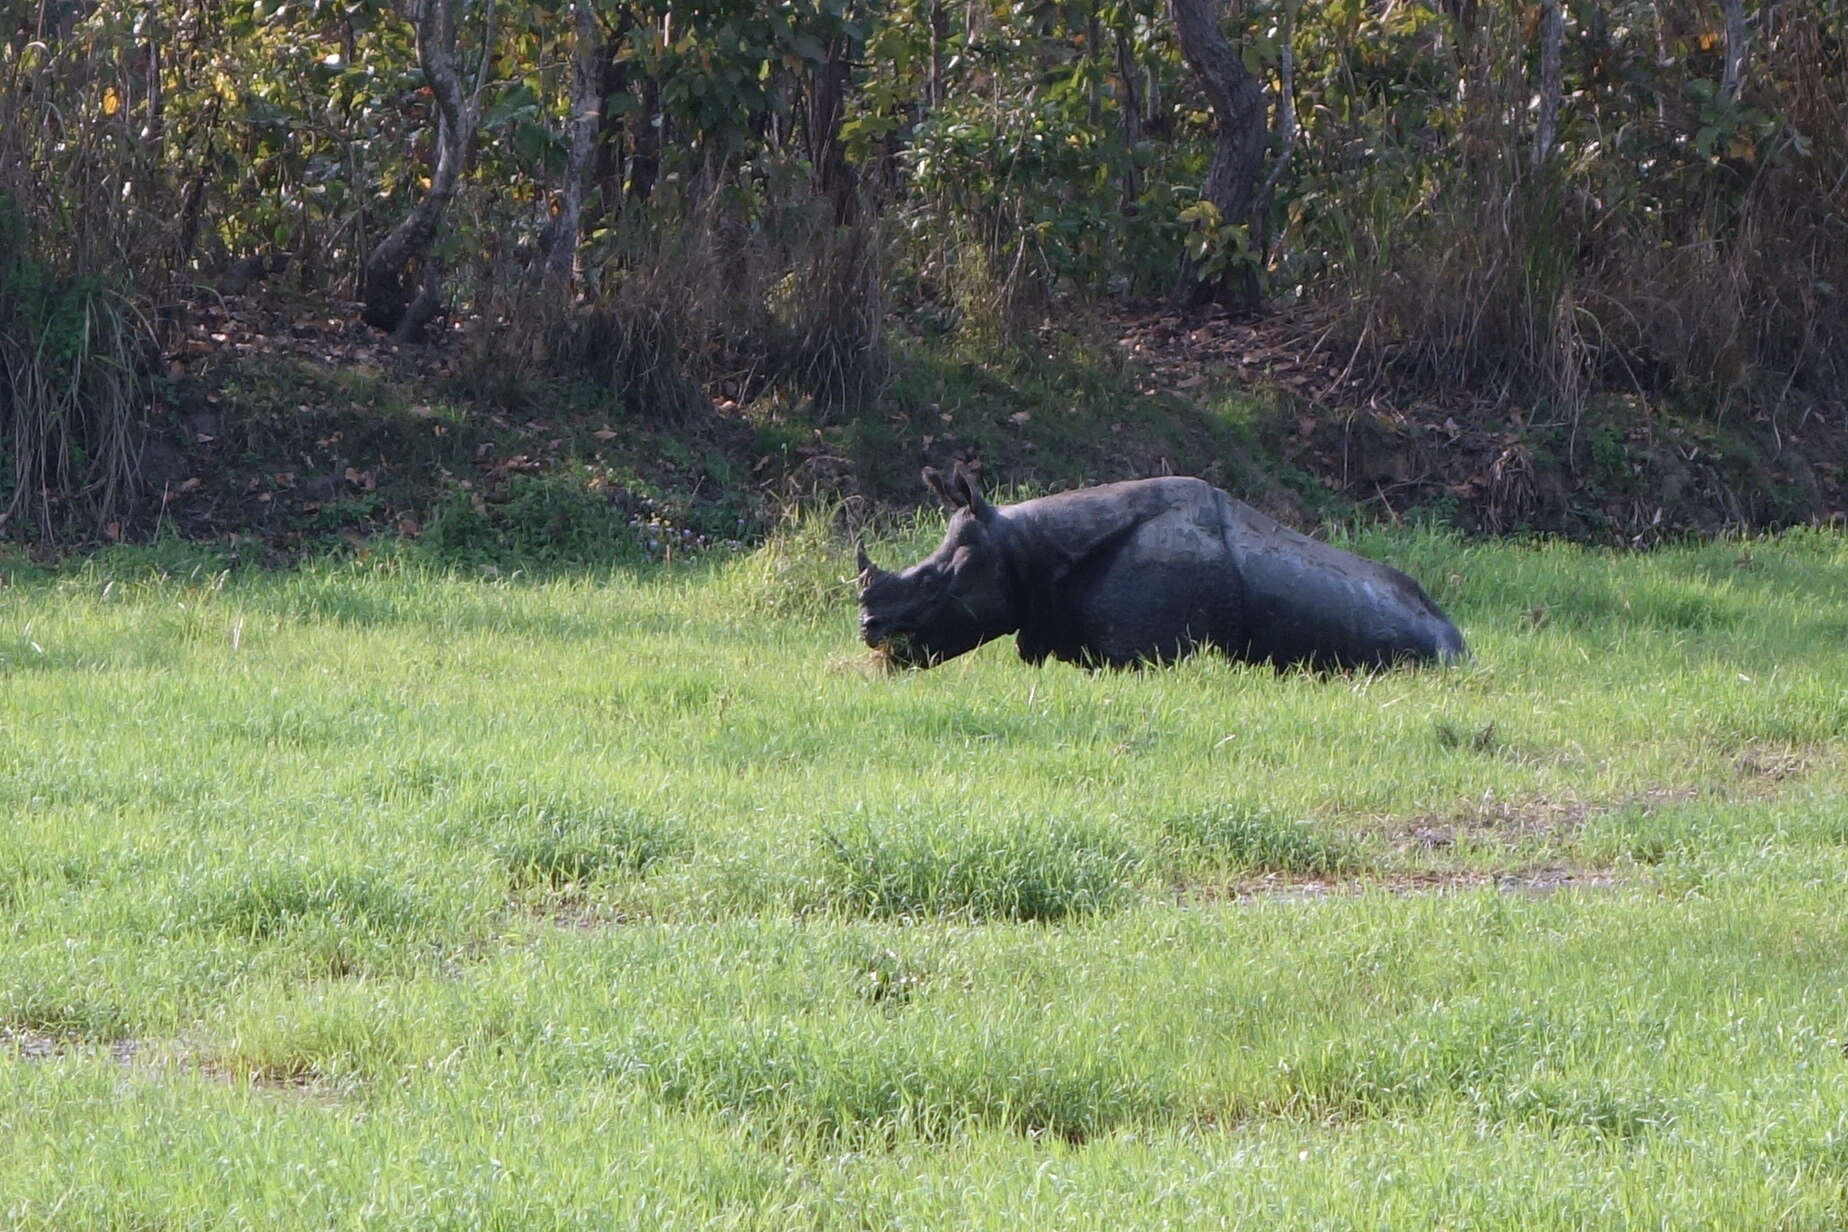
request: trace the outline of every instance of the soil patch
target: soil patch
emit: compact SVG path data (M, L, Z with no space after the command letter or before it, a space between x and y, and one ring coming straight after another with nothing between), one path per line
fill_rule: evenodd
M590 932L619 927L644 921L648 917L613 905L601 903L567 902L529 903L516 904L516 909L564 931Z
M103 1059L147 1077L187 1072L224 1085L240 1085L333 1103L337 1094L317 1075L311 1072L257 1071L241 1077L213 1058L190 1056L175 1057L163 1049L150 1049L141 1041L129 1039L111 1041L105 1044L71 1040L35 1031L0 1027L0 1052L10 1051L25 1061L53 1063L67 1057Z
M253 1090L271 1092L310 1100L330 1107L339 1102L339 1092L319 1074L308 1068L284 1069L265 1067L241 1074L213 1058L194 1057L184 1059L170 1068L179 1072L189 1073L226 1086L242 1086Z
M1695 787L1655 788L1610 801L1587 802L1582 800L1534 797L1512 802L1487 797L1465 810L1444 815L1430 814L1408 820L1390 830L1392 848L1399 853L1441 850L1473 842L1547 841L1566 837L1579 831L1588 819L1640 806L1644 811L1689 801L1699 795Z
M1835 758L1833 751L1819 746L1797 746L1761 743L1753 743L1743 747L1733 757L1733 767L1738 777L1761 792L1773 791L1782 783L1804 776L1833 762Z

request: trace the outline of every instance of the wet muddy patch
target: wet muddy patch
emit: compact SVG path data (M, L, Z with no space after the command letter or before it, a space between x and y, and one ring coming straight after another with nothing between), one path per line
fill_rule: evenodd
M27 1061L55 1061L68 1056L97 1057L105 1056L121 1064L132 1063L141 1049L137 1040L122 1040L99 1042L75 1039L19 1027L0 1026L0 1055L11 1054Z
M1426 814L1389 827L1385 833L1390 849L1397 854L1443 851L1458 847L1553 843L1571 839L1593 818L1625 811L1652 812L1657 809L1694 801L1700 793L1693 787L1654 788L1611 800L1589 801L1573 797L1529 797L1518 800L1501 800L1488 793L1471 807L1444 814Z
M1209 892L1207 897L1235 902L1283 901L1310 901L1378 892L1401 896L1461 893L1489 889L1519 897L1546 897L1560 892L1615 891L1630 883L1611 869L1562 865L1539 865L1508 870L1407 870L1338 877L1297 877L1274 875L1234 880Z
M1756 785L1759 790L1771 790L1791 780L1803 777L1833 764L1839 759L1834 751L1823 746L1783 744L1773 742L1753 741L1734 752L1731 764L1736 777L1743 782Z
M0 1057L13 1056L30 1063L54 1065L66 1060L104 1060L137 1077L156 1079L184 1076L200 1078L212 1083L289 1095L331 1104L340 1099L339 1087L307 1065L250 1067L232 1065L214 1056L188 1053L154 1042L132 1039L99 1042L66 1038L27 1029L0 1026Z

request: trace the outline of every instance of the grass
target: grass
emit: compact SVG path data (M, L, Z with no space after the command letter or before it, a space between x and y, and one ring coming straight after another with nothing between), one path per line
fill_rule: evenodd
M1470 667L1363 677L1280 674L1204 659L1141 674L1026 668L1003 643L924 674L875 673L856 644L840 546L803 527L755 556L491 581L392 552L273 574L170 546L50 572L0 565L0 1137L0 1225L28 1228L293 1225L614 1226L1839 1226L1848 1215L1847 783L1848 541L1819 531L1629 555L1366 530L1349 540L1419 576L1471 639ZM928 518L874 552L896 565L934 535Z

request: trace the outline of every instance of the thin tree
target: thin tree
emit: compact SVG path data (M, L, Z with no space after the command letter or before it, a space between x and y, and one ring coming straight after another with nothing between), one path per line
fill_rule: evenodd
M365 263L362 291L363 312L366 322L402 341L416 339L441 306L441 285L431 249L444 211L459 184L480 115L480 99L489 65L488 36L492 29L493 3L489 0L484 19L483 49L472 91L465 95L457 45L456 0L402 0L402 13L413 26L419 63L436 103L438 118L435 161L430 186L422 200L373 250ZM414 298L407 284L412 277L418 281Z
M573 0L574 48L568 107L566 159L561 189L541 240L545 278L560 282L578 273L580 220L587 181L593 165L596 141L602 122L602 91L603 57L594 19L594 0Z
M1722 92L1729 101L1737 103L1744 84L1747 61L1749 54L1749 30L1742 0L1720 0L1724 19L1725 39Z
M1561 0L1542 0L1540 27L1540 50L1537 88L1538 106L1532 158L1533 167L1537 171L1545 164L1553 149L1563 91L1561 57L1564 32L1564 15Z

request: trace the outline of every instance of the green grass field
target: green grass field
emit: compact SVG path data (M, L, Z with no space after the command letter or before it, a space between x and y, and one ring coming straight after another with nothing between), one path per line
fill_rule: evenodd
M1474 545L1435 535L1364 533L1357 545L1418 575L1465 631L1477 658L1464 669L1318 678L1195 660L1171 670L1110 674L1022 666L1007 641L925 674L879 675L855 642L844 549L801 533L750 556L644 570L482 580L392 554L281 573L231 572L176 552L111 555L48 576L14 561L0 577L0 1226L28 1228L409 1227L1761 1227L1840 1228L1848 1219L1848 539L1818 532L1620 557L1560 546ZM932 535L881 549L895 563Z

